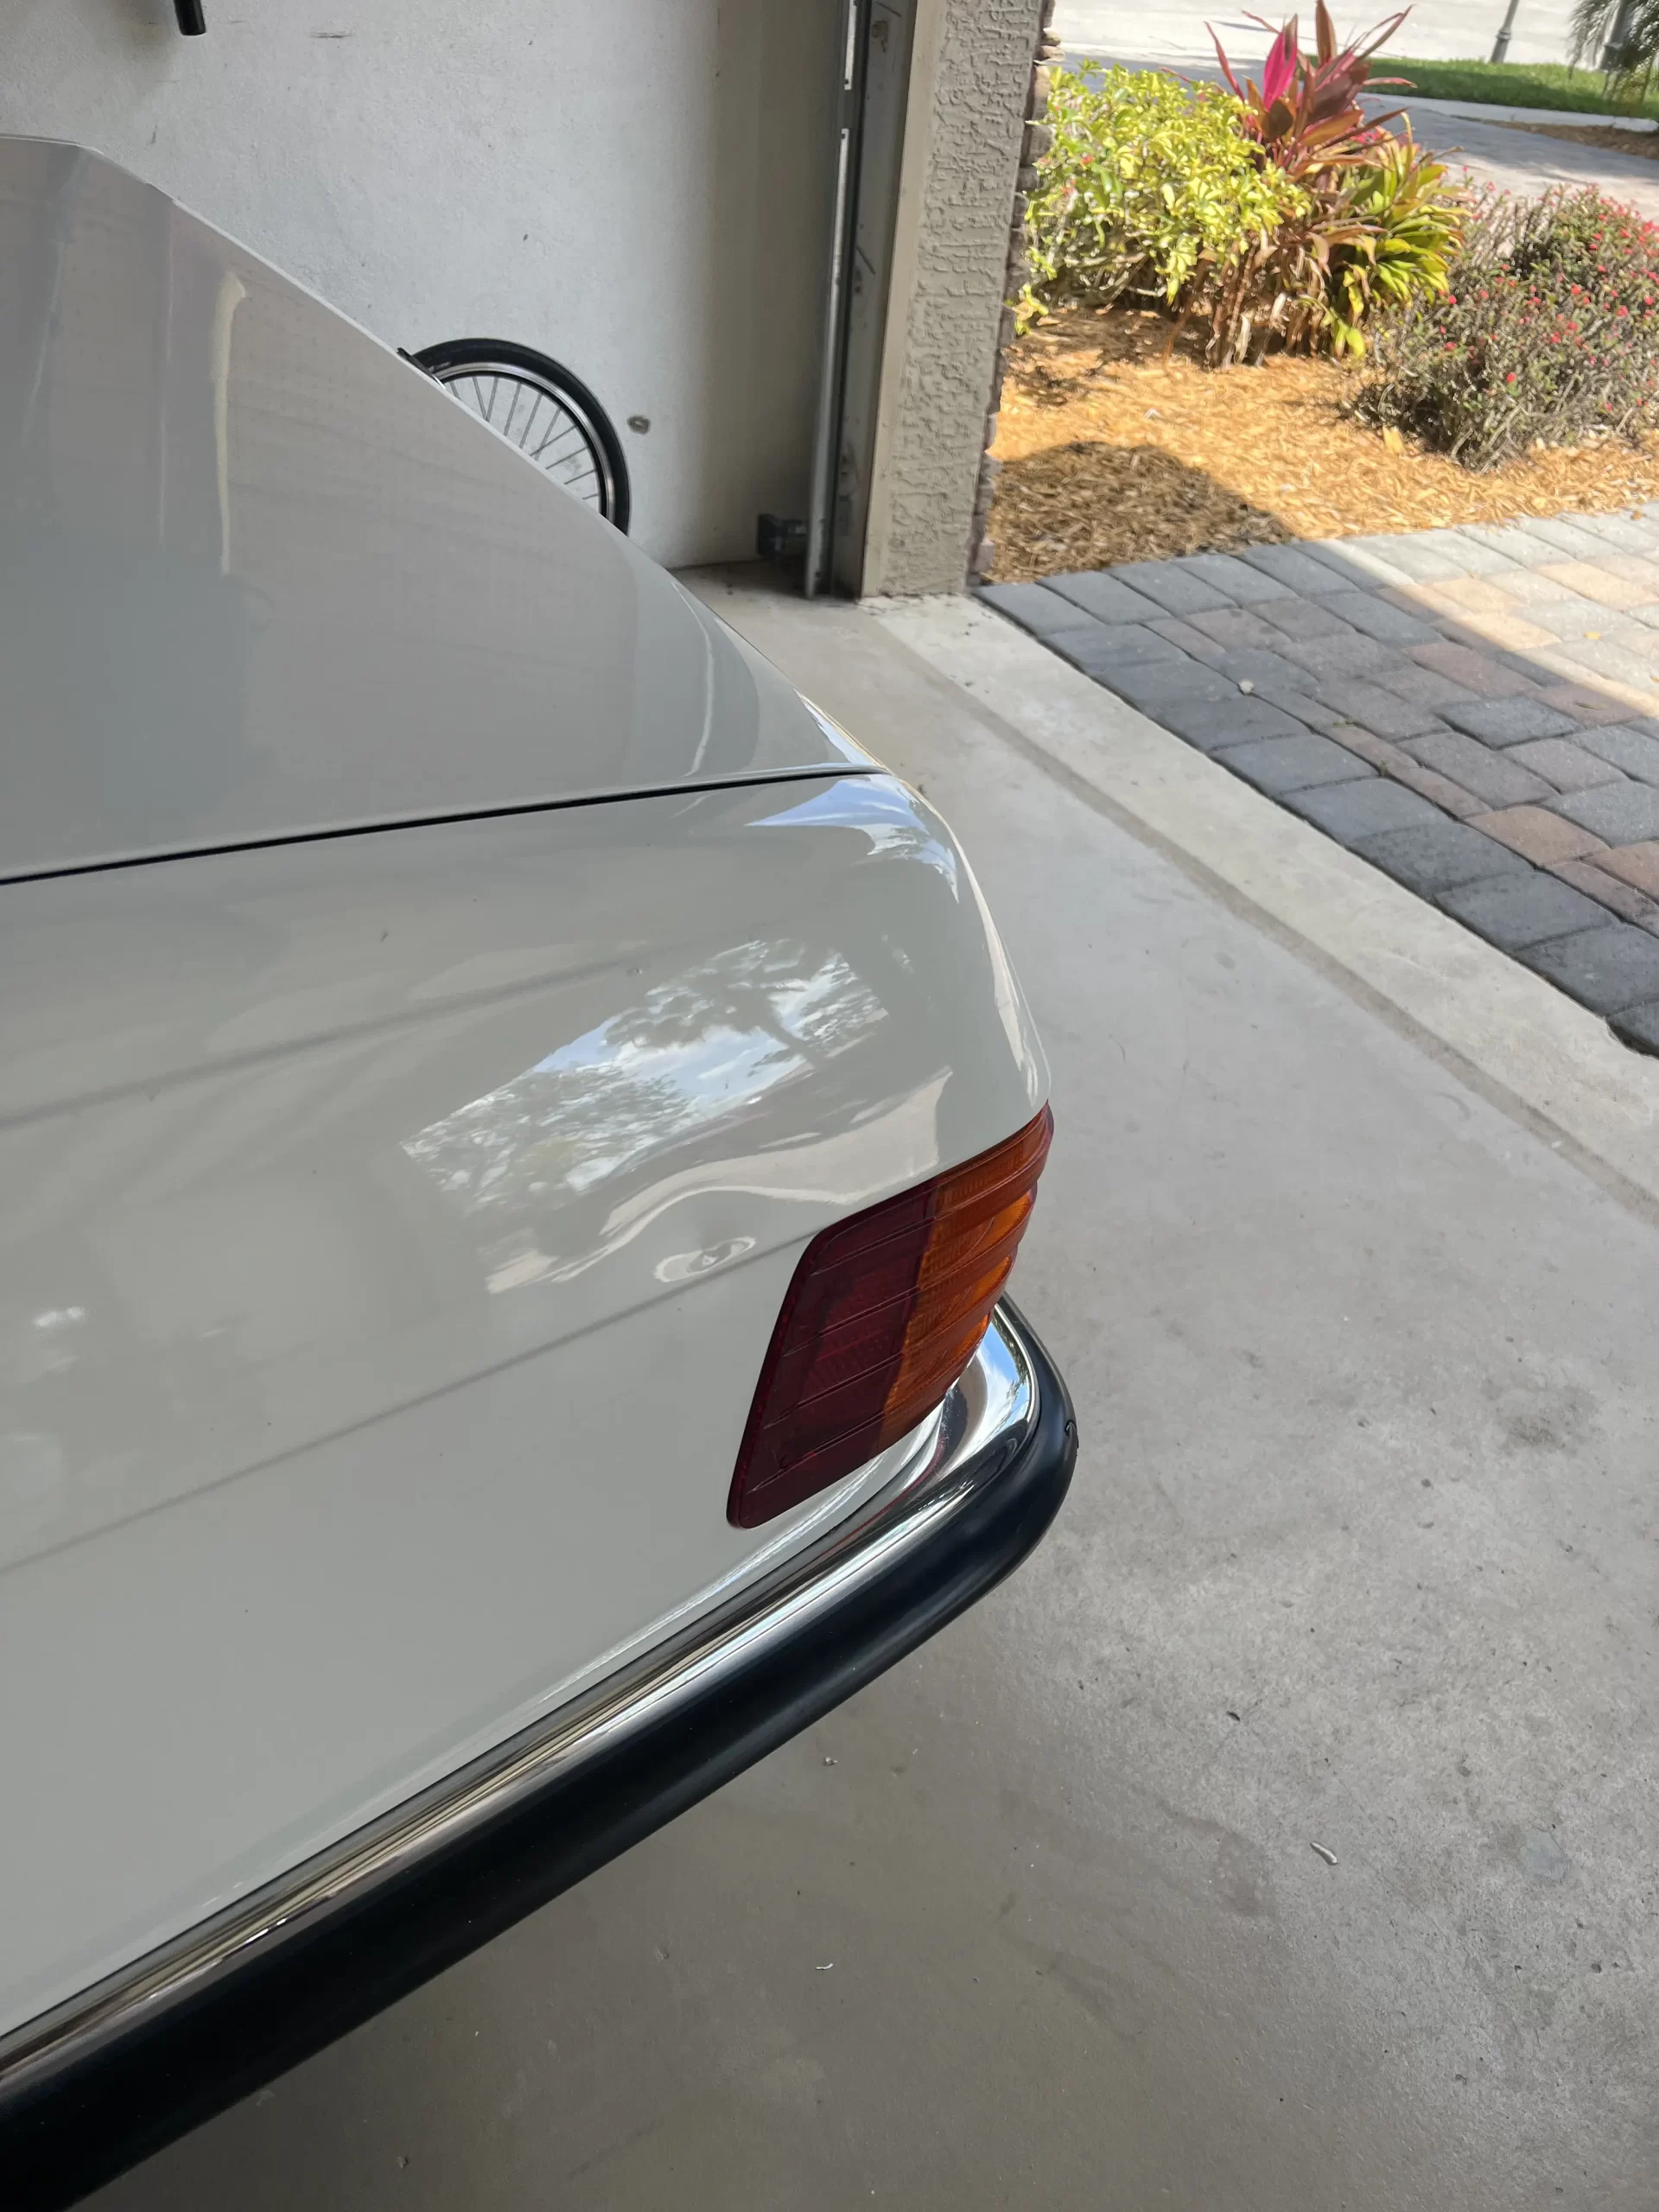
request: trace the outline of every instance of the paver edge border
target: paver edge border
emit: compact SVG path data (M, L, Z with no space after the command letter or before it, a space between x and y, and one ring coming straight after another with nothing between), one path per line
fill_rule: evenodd
M1096 795L1109 812L1254 915L1434 1048L1649 1217L1659 1217L1659 1061L1634 1052L1614 1038L1606 1023L1487 942L1268 798L1077 671L988 607L961 595L865 603L887 632L999 721L1020 743Z

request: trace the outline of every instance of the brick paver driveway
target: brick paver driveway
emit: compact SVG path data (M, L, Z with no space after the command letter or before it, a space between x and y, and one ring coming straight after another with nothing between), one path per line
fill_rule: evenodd
M1627 1044L1659 1052L1659 505L1637 512L1245 550L982 588L983 598L1108 689L1606 1016Z

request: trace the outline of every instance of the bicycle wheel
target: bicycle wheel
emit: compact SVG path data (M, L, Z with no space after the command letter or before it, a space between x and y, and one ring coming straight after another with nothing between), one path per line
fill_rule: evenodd
M593 393L563 365L532 349L510 341L463 338L431 346L408 357L510 442L547 475L626 533L629 525L631 501L626 463L612 423Z

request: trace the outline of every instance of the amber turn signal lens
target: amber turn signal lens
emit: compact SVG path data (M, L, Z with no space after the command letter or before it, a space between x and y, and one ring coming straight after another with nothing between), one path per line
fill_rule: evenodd
M1052 1117L1046 1107L1015 1136L952 1171L824 1230L806 1248L785 1295L753 1399L731 1488L727 1514L736 1526L754 1527L837 1481L904 1436L941 1402L975 1352L1014 1263L1052 1139Z

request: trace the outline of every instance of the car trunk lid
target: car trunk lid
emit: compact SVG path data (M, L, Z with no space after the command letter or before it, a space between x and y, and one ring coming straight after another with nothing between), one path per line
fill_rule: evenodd
M6 670L6 742L0 748L0 879L405 823L504 812L868 763L779 677L648 558L391 349L154 189L98 156L47 141L0 139L0 663Z

